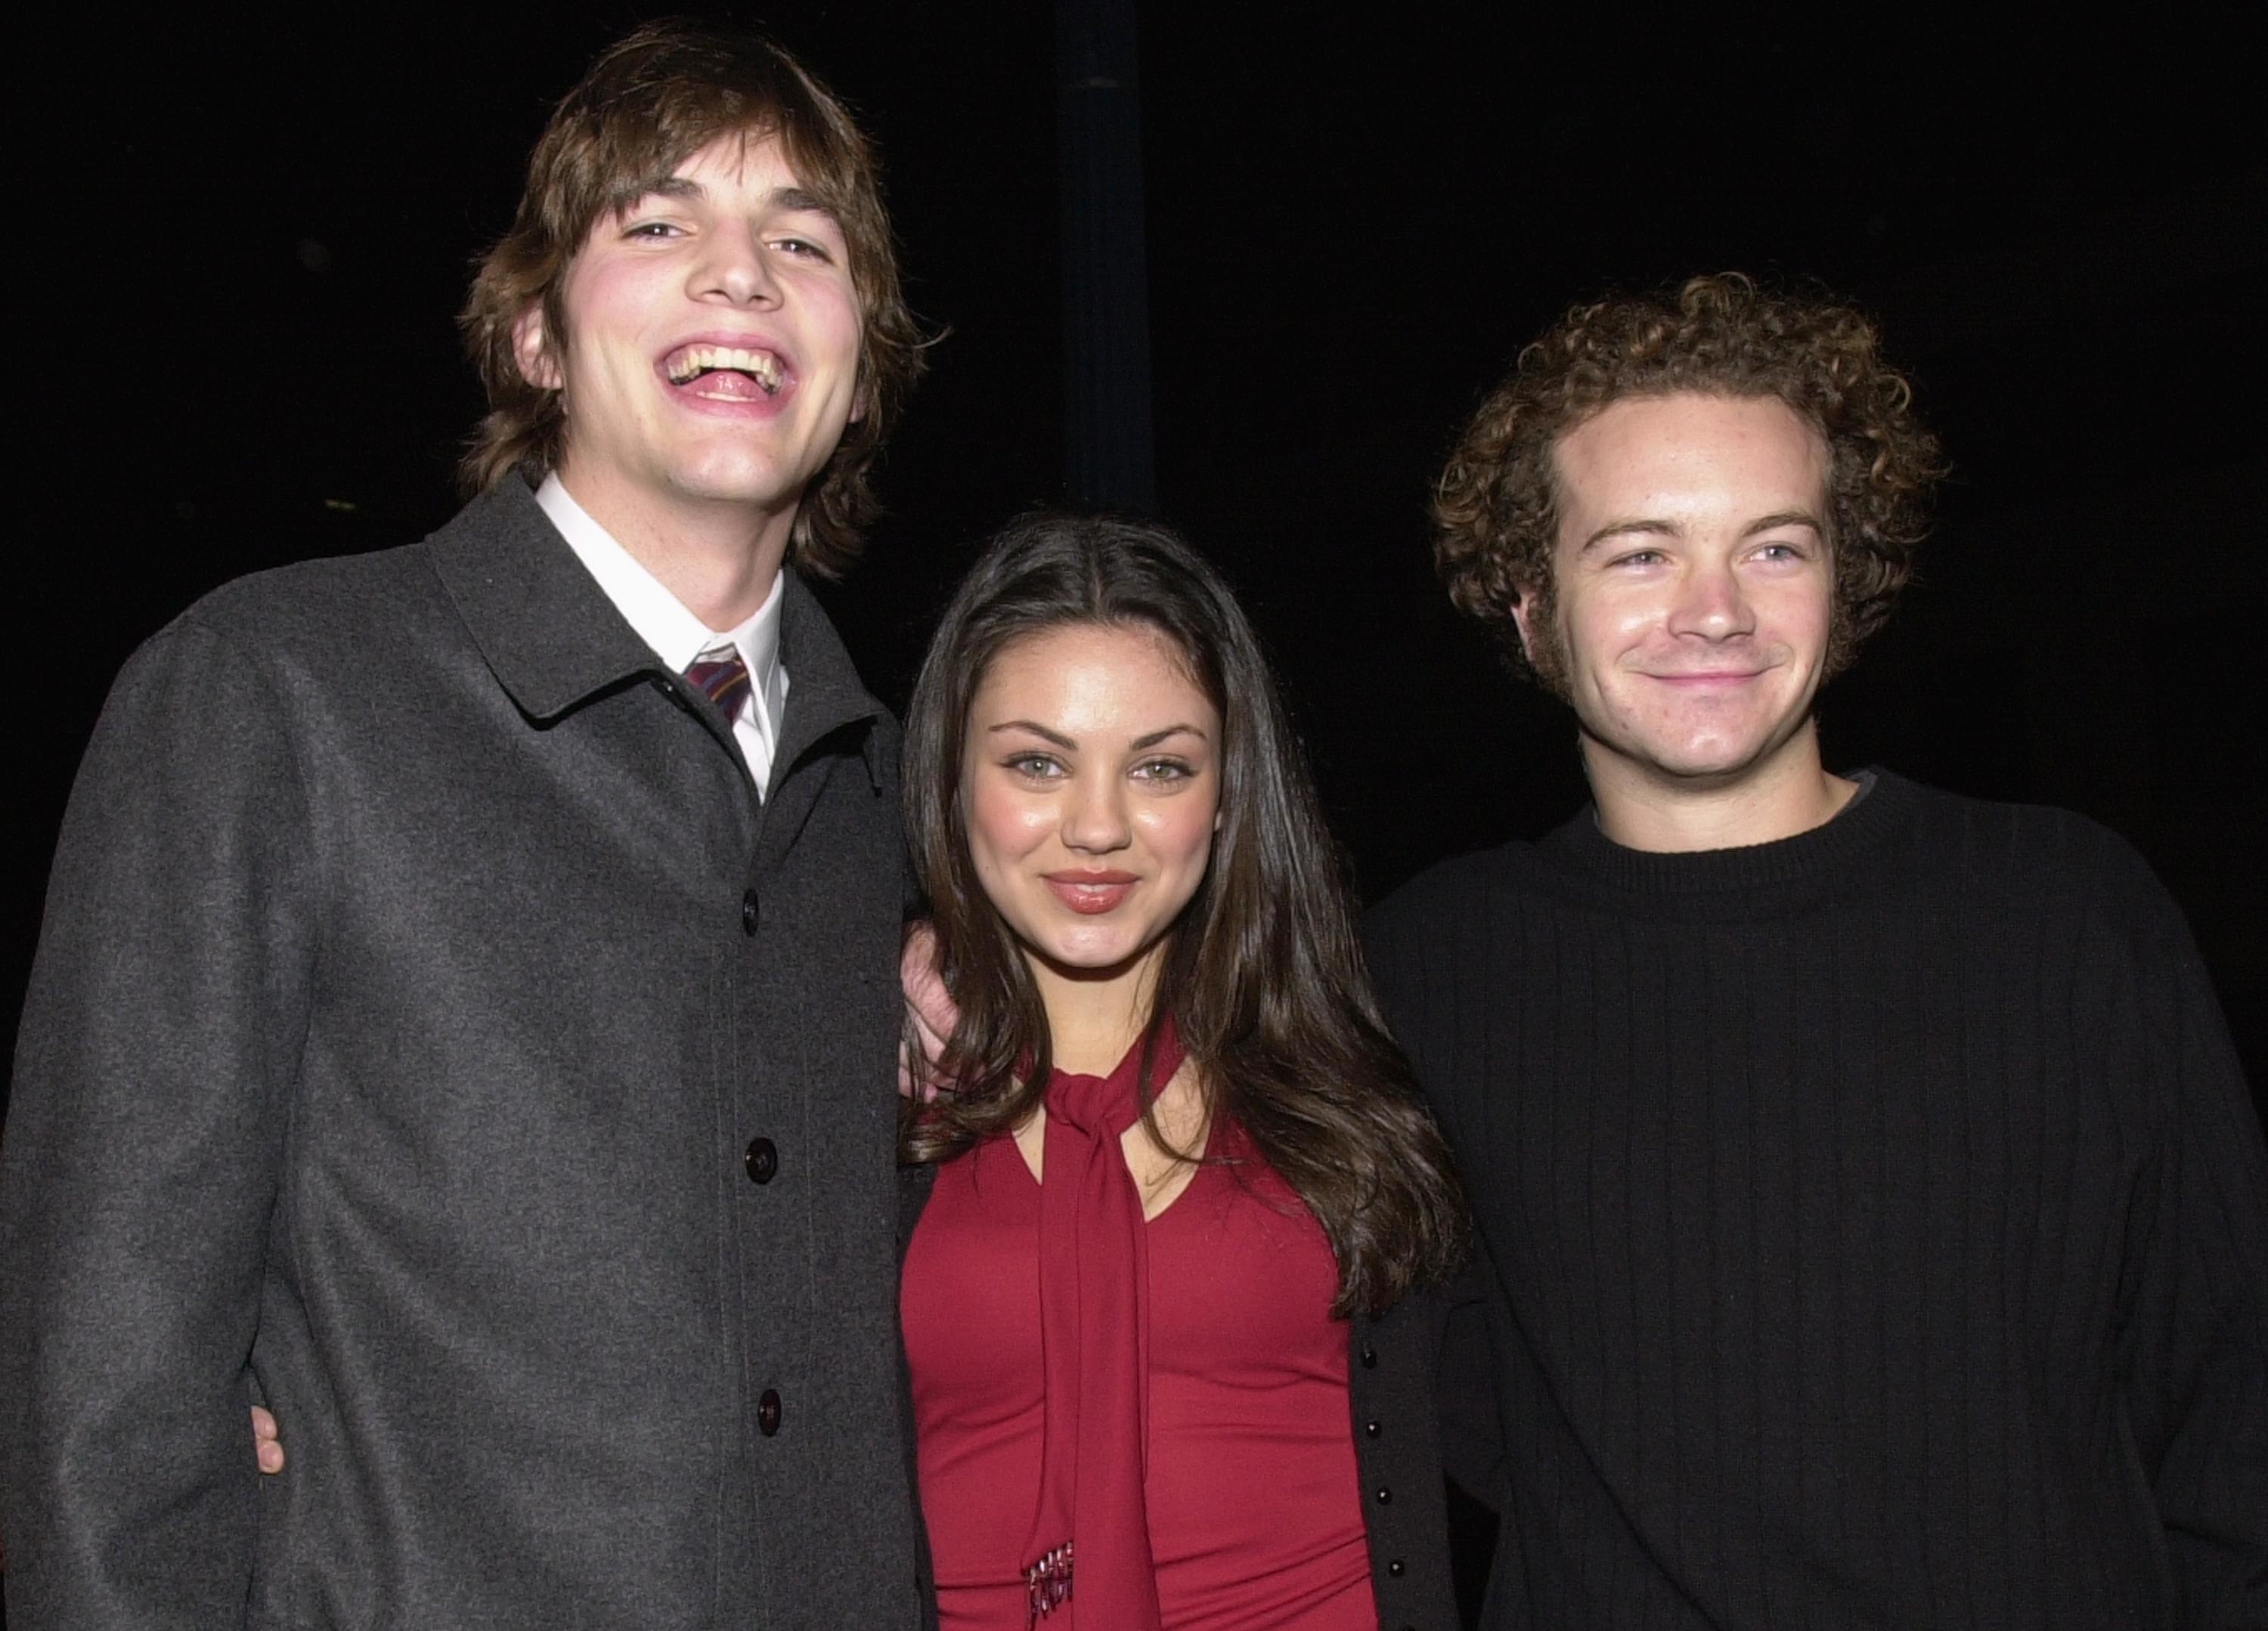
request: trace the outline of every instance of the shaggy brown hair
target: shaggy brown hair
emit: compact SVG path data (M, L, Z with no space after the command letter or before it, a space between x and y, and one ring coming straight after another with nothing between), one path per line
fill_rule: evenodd
M534 386L520 371L512 330L530 306L541 306L547 351L562 357L568 341L563 296L566 270L600 217L628 209L708 144L725 136L776 136L797 180L842 225L864 320L858 391L865 409L811 483L797 516L790 557L801 569L835 577L858 555L862 529L880 511L867 477L884 437L924 367L924 335L904 301L874 153L845 106L783 49L762 38L674 20L646 24L603 53L555 110L532 154L527 182L512 226L482 262L459 322L491 405L460 469L468 495L486 490L519 467L546 473L558 465L567 429L558 391Z
M937 1069L955 1090L904 1109L901 1159L943 1162L1022 1123L1042 1100L1052 1052L1045 1007L1016 937L986 895L971 858L961 790L969 708L992 661L1008 646L1055 628L1086 626L1154 630L1222 716L1220 822L1204 878L1174 925L1155 985L1152 1018L1172 1018L1211 1117L1226 1116L1305 1202L1328 1238L1340 1269L1334 1313L1384 1309L1413 1286L1447 1276L1467 1240L1467 1214L1446 1148L1404 1060L1387 1034L1365 973L1349 892L1270 672L1249 623L1220 577L1172 532L1146 521L1039 513L1010 524L984 551L944 612L908 709L902 783L909 843L937 938L939 966L959 1007L958 1023ZM1152 1115L1148 1054L1140 1083L1150 1135L1169 1150Z
M1942 472L1937 440L1911 414L1909 382L1880 357L1875 325L1847 305L1762 291L1748 276L1729 273L1693 278L1673 291L1579 305L1521 354L1513 371L1485 400L1454 448L1432 498L1436 563L1456 606L1481 621L1549 687L1563 691L1561 676L1535 666L1522 650L1512 612L1525 596L1547 628L1554 613L1553 563L1560 515L1554 450L1563 437L1617 400L1689 393L1779 400L1818 432L1830 452L1828 536L1837 588L1826 672L1839 672L1884 620L1911 572L1912 550L1926 531L1928 495Z

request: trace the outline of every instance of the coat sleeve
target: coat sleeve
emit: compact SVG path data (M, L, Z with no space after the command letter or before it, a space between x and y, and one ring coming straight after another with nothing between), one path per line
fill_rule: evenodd
M2156 1087L2162 1114L2155 1179L2131 1266L2135 1283L2124 1359L2129 1420L2157 1499L2180 1608L2174 1623L2202 1631L2268 1625L2268 1150L2205 969L2177 909L2148 879L2141 965L2150 988L2149 1037L2163 1073Z
M310 981L310 846L305 800L272 687L246 657L212 631L185 621L157 637L131 660L107 702L69 803L18 1040L8 1123L0 1147L0 1529L8 1542L7 1604L17 1629L240 1625L251 1573L256 1479L246 1415L247 1374L291 1082L305 1031Z

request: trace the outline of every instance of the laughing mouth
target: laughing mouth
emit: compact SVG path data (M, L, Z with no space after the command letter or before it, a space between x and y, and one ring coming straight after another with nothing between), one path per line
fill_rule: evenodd
M777 395L784 378L779 357L766 350L697 344L680 347L664 358L664 372L673 386L685 386L705 376L723 372L746 377L768 396Z

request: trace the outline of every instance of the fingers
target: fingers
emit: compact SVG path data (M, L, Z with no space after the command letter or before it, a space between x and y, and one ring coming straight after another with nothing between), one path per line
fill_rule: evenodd
M920 1013L909 1005L897 1061L897 1086L901 1097L917 1098L925 1103L933 1098L939 1088L935 1063L944 1050L947 1039L933 1030Z
M262 1407L253 1406L250 1409L256 1460L261 1473L270 1474L280 1473L285 1465L285 1451L280 1442L278 1423L273 1414Z
M931 923L917 919L907 926L901 955L901 982L907 1016L898 1063L898 1081L901 1096L932 1098L940 1085L935 1068L958 1022L958 1013L938 969L938 942Z

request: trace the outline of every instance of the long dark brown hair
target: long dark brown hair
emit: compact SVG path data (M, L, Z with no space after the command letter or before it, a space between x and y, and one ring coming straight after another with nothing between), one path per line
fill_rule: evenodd
M928 651L908 715L904 783L909 837L937 937L940 968L961 1015L939 1068L956 1088L905 1113L901 1155L912 1163L946 1160L1021 1123L1042 1100L1051 1054L1046 1009L1016 939L983 890L971 861L961 790L969 706L991 662L1009 645L1049 629L1087 624L1153 631L1167 639L1222 718L1221 815L1208 871L1173 929L1155 982L1152 1018L1174 1020L1211 1116L1229 1118L1313 1211L1336 1253L1341 1278L1334 1313L1383 1310L1413 1285L1445 1276L1463 1250L1468 1220L1444 1143L1381 1018L1366 980L1343 868L1319 814L1302 754L1254 631L1219 574L1167 528L1131 519L1041 512L1012 522L986 548L949 604Z

